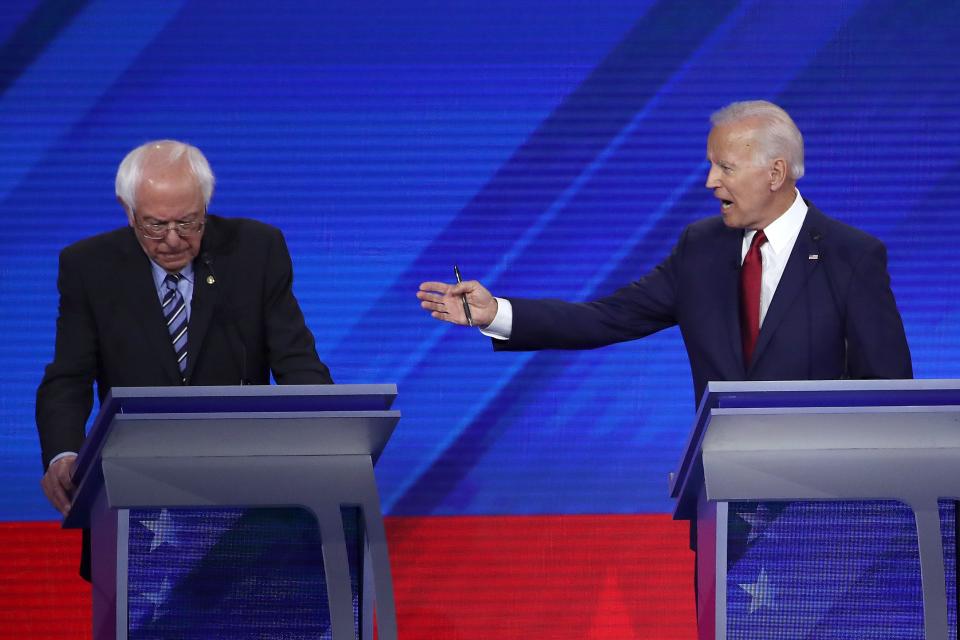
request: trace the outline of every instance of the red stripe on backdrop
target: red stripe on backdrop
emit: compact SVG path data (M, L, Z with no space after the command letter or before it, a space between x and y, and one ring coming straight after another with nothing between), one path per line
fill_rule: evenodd
M562 515L534 516L391 517L386 519L401 639L406 640L512 638L589 639L687 639L695 637L692 579L693 555L686 547L687 528L663 515L609 516ZM0 528L0 636L31 638L90 638L90 588L75 575L80 542L77 532L60 530L56 523L1 523Z
M559 516L394 517L387 520L399 627L404 640L435 638L467 640L487 638L614 639L687 639L696 637L693 583L693 554L688 548L688 526L663 515L610 516L563 515Z
M33 522L29 523L0 523L0 622L0 638L87 638L91 636L90 621L91 593L89 585L80 579L77 573L80 549L80 531L63 531L56 523Z

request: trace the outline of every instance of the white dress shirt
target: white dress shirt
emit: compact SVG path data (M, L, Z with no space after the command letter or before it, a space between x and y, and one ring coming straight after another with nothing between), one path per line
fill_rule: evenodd
M795 200L785 213L778 217L763 230L768 242L760 246L762 269L760 303L761 307L759 319L761 327L783 273L807 213L807 206L797 190ZM756 231L752 230L745 230L741 255L741 265L744 260Z

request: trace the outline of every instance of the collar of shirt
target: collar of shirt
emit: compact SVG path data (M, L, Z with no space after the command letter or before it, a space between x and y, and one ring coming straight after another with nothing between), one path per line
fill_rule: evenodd
M808 209L799 192L797 190L795 200L785 213L780 216L764 229L768 242L761 246L760 250L762 258L762 272L760 298L760 321L762 325L801 229ZM751 230L744 233L744 239L742 245L742 259L746 256L751 242L756 232Z
M151 259L150 261L155 287L159 293L162 290L164 281L168 273L168 272L153 261ZM192 285L194 277L192 262L190 262L178 273Z
M192 294L194 289L194 274L193 265L191 261L179 273L183 276L178 283L177 287L183 297L186 309L187 317L189 319L191 315ZM151 260L150 262L156 291L159 299L161 303L166 293L164 282L168 272Z
M799 191L795 189L796 197L791 206L780 216L767 226L764 230L769 247L764 249L764 253L771 252L776 256L780 256L791 251L802 227L808 208ZM746 230L743 237L741 261L745 258L756 230Z

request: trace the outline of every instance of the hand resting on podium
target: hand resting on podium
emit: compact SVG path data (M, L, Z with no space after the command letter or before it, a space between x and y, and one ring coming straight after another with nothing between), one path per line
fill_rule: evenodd
M66 455L53 461L49 466L41 481L41 486L50 503L65 517L72 504L72 496L75 489L72 479L76 455Z

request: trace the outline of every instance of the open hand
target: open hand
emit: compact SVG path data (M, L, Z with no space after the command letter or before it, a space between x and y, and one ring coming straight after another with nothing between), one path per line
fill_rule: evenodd
M463 306L463 296L466 296L474 326L485 327L495 319L498 306L496 300L486 288L475 279L457 284L450 284L439 282L422 282L416 295L421 302L421 307L430 312L433 318L465 326L469 325Z

